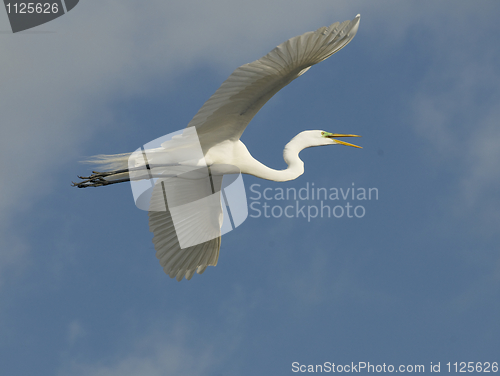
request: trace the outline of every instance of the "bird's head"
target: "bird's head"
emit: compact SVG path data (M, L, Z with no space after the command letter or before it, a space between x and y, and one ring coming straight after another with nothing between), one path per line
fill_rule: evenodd
M325 131L315 130L301 132L291 141L297 141L301 144L302 148L317 146L332 145L339 144L358 148L362 148L362 147L352 144L337 139L335 138L350 137L361 137L361 136L349 134L342 134L330 133Z

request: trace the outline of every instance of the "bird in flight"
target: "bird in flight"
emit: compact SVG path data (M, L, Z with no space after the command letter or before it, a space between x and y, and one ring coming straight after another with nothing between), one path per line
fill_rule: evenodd
M337 139L344 137L361 137L353 134L340 134L319 130L306 130L295 136L284 148L283 157L289 168L282 170L271 169L254 158L240 139L247 125L265 103L277 92L318 63L326 59L347 45L354 37L358 29L360 18L359 13L353 20L335 24L289 39L258 60L238 67L205 103L187 126L183 134L162 143L156 148L138 153L129 153L95 156L90 162L100 165L101 172L96 171L72 185L80 188L104 186L129 181L156 178L150 194L148 214L150 231L154 234L153 241L159 261L167 275L180 281L184 278L191 279L195 272L202 274L206 268L217 264L221 242L220 232L223 217L220 196L224 166L231 166L240 172L264 179L281 182L295 179L304 173L304 164L299 157L300 151L309 147L331 145L344 145L359 148L361 147ZM207 198L207 188L215 199L208 205L184 205L181 221L174 222L175 207L171 202L184 203L201 202L199 198ZM193 176L193 166L202 170L205 165L209 173L203 177ZM188 239L188 246L181 245L181 239ZM214 173L219 165L220 174ZM190 147L195 143L199 148Z

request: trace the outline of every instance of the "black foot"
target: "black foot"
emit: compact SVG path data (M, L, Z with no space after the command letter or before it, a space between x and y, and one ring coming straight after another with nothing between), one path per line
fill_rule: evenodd
M72 181L72 186L80 188L95 187L103 186L122 182L129 181L129 178L117 180L106 180L105 177L122 173L129 171L127 170L117 170L119 171L105 172L91 171L94 173L87 177L82 176L78 176L82 181L76 183Z

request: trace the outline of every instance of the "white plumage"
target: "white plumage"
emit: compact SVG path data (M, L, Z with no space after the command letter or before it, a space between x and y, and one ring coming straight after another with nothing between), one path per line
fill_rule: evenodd
M196 128L205 163L209 166L224 165L236 166L243 173L274 181L285 181L295 179L304 172L303 163L297 155L306 147L340 144L355 146L332 137L352 137L356 135L340 135L317 130L301 132L286 145L283 156L289 168L282 170L273 170L253 158L240 138L247 125L264 104L276 93L314 65L326 59L347 45L354 37L358 29L360 17L358 14L353 20L335 24L289 39L260 59L237 68L212 96L205 103L187 126ZM202 243L182 249L179 244L179 232L186 231L186 236L197 236L189 233L195 227L200 231L215 234L222 225L222 209L219 203L185 213L185 217L189 218L183 231L182 224L175 228L170 210L149 210L149 226L154 235L153 240L158 258L166 274L180 281L184 277L189 280L195 272L202 274L208 265L217 265L221 241L220 235ZM101 165L110 172L95 173L75 185L79 187L101 186L129 180L130 152L125 154L96 156L91 162ZM204 195L201 181L198 187L196 181L178 182L179 187L170 188L170 192L178 192L180 200L188 201L197 195ZM160 177L153 190L151 205L165 205L165 184L173 183ZM221 179L214 179L215 192L220 191ZM132 166L145 166L142 160L132 161ZM162 144L158 151L168 150L167 144Z

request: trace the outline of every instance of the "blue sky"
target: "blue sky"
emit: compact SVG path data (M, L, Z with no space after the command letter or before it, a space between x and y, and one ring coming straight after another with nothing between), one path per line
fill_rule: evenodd
M0 375L227 375L292 374L292 363L308 364L367 362L372 364L415 365L441 362L441 373L447 362L499 362L500 265L499 238L500 129L499 6L496 2L440 1L330 1L177 2L85 1L65 16L33 30L51 32L10 34L6 13L0 11L0 88L2 181L0 191ZM292 137L306 128L361 135L361 150L339 146L308 149L301 153L307 172L294 182L275 183L244 176L248 197L252 183L265 188L302 188L308 184L326 188L377 187L379 199L362 202L367 214L361 218L248 218L239 228L223 236L219 264L189 281L176 282L164 274L156 259L146 213L135 208L129 184L82 190L69 187L77 175L91 171L78 161L95 154L133 151L151 140L184 127L225 78L239 65L258 59L284 40L324 25L352 18L361 13L359 33L344 50L314 67L275 96L254 119L241 138L255 157L272 168L285 168L281 150ZM301 204L320 205L312 199Z

